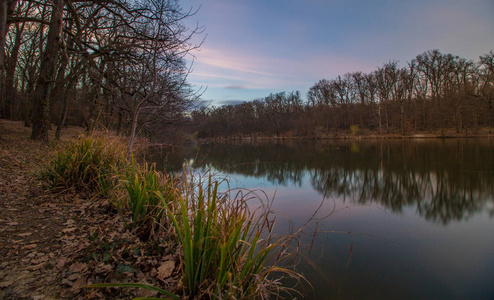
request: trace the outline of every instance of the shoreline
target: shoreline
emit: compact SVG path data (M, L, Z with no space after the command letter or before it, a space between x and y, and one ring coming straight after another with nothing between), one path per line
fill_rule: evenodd
M260 217L249 213L244 196L240 195L223 197L217 190L218 182L210 176L208 182L198 182L204 193L184 188L178 182L145 163L141 166L132 160L120 160L125 147L119 144L125 138L109 135L107 131L100 135L77 138L82 128L74 127L64 131L61 141L51 140L49 144L29 139L29 129L14 121L0 120L0 172L7 174L0 178L0 204L7 209L0 219L0 298L101 298L156 297L160 293L173 299L220 295L248 295L247 298L277 294L280 289L290 291L289 287L279 286L272 290L260 290L259 286L271 285L268 274L281 271L298 281L301 277L295 272L272 266L291 255L277 257L274 263L265 259L276 247L284 247L285 240L275 242L268 231L269 238L260 240L253 235L258 231L267 231L268 215ZM223 279L233 273L232 285L240 288L232 290ZM221 200L223 215L207 208L215 206ZM199 210L189 210L189 201L196 201ZM212 253L208 259L189 261L187 257L204 257ZM82 166L86 175L81 179L79 171ZM196 278L198 268L206 271ZM223 256L215 257L220 248ZM189 228L202 228L197 233ZM201 227L203 221L210 225ZM218 264L222 273L217 274ZM203 286L204 282L214 287ZM112 289L123 286L127 289ZM162 213L166 208L166 218Z
M0 119L0 172L6 176L0 176L0 204L5 208L0 223L0 299L34 298L45 299L73 299L84 298L99 299L156 296L151 292L141 289L97 289L85 288L91 284L102 282L136 282L143 281L179 294L180 288L179 256L172 241L167 241L167 245L158 249L153 242L140 239L139 231L130 225L130 213L116 208L109 198L92 194L88 191L71 189L64 192L54 192L48 189L48 185L39 175L40 170L55 154L59 146L84 133L84 129L79 127L69 127L62 131L61 141L54 141L54 130L49 130L50 142L47 144L30 139L30 128L24 127L21 122Z
M494 138L494 133L488 132L484 132L482 133L472 134L450 133L440 134L442 133L420 133L407 135L397 134L374 134L348 135L338 134L331 136L314 137L308 136L236 136L226 137L204 138L200 138L196 139L201 143L235 141L281 141L288 140L286 141L301 140L384 140L401 139L405 140L424 139L449 139Z

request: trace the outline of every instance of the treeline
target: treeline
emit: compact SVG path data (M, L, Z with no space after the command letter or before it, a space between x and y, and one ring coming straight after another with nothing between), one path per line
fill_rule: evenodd
M126 0L83 1L63 0L42 1L26 0L9 0L0 2L0 117L24 121L27 127L32 125L32 138L47 141L47 130L54 124L58 127L57 135L66 124L86 126L91 131L96 125L128 133L133 139L139 130L147 135L161 134L164 127L183 119L183 112L190 108L194 95L186 80L189 71L184 58L190 51L198 47L189 41L201 28L188 29L183 24L183 20L192 15L191 11L183 11L175 0L152 0L148 1Z
M451 54L443 54L437 50L430 50L419 55L404 67L400 67L397 61L390 61L371 73L358 72L348 73L330 80L323 79L314 84L307 93L307 101L303 101L299 92L271 94L267 97L250 102L219 107L204 107L193 112L192 116L195 129L201 137L264 136L297 136L324 137L340 131L365 131L382 134L391 133L408 134L423 131L454 129L459 133L483 126L490 127L494 125L494 50L484 55L477 61L468 60Z

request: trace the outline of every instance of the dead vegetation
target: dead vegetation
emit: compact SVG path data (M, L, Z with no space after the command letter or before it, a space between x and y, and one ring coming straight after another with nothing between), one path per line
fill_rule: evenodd
M5 211L0 220L0 268L0 298L29 299L127 299L137 297L156 297L160 295L156 290L129 288L121 289L114 286L138 284L160 288L162 294L191 299L244 299L277 297L281 291L298 294L297 290L282 285L283 278L303 280L302 276L291 270L279 266L292 257L292 252L287 250L296 236L272 236L273 222L270 218L270 208L265 206L265 213L250 212L246 202L254 195L249 192L218 191L219 181L206 172L204 181L193 174L182 174L183 178L171 178L146 164L137 165L132 158L106 162L106 148L116 149L111 144L114 139L94 136L82 136L72 140L55 152L53 147L27 139L28 130L13 122L0 121L0 173L0 204Z
M51 157L52 149L44 144L29 140L29 129L22 127L20 123L0 120L0 205L2 212L0 219L0 299L57 299L61 298L106 299L124 299L136 296L156 296L151 292L140 289L89 289L84 287L88 284L102 282L145 282L175 291L180 274L178 257L174 251L174 244L142 243L134 229L128 225L125 214L117 212L107 199L96 197L89 200L89 194L71 192L55 194L48 191L35 171ZM75 128L66 131L65 138L76 135L79 131ZM162 253L156 253L156 249L161 249Z

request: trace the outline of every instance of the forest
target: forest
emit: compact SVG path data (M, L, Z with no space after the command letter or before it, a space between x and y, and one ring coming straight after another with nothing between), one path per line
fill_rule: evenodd
M469 232L482 233L492 220L493 164L491 138L483 144L452 144L453 153L432 145L399 143L388 147L379 142L359 149L358 141L310 140L280 140L286 137L328 138L346 136L456 132L461 137L494 130L494 49L474 60L429 49L406 63L391 60L370 73L353 72L316 82L305 94L299 91L274 93L260 99L219 107L203 105L202 90L192 86L187 76L193 71L194 52L202 47L205 27L184 25L198 10L182 8L177 0L0 0L0 205L3 209L0 223L0 299L157 299L160 294L170 299L247 299L306 298L312 287L300 265L322 266L313 273L318 277L337 279L339 271L301 253L307 233L312 237L311 249L317 234L326 232L316 210L303 224L279 235L274 224L289 215L273 205L286 194L300 198L303 210L309 210L311 198L319 200L349 199L345 204L379 208L389 217L396 212L401 220L416 219L408 210L427 220L444 226L472 219L481 230L471 227L434 227L428 235L421 224L416 229L402 222L412 233L410 245L433 236L431 249L457 262L469 257L489 268L489 239L479 236L483 243L473 243ZM410 274L410 269L387 269L381 274L375 270L380 261L357 255L381 251L356 247L354 264L349 267L355 237L373 237L349 230L340 231L352 238L343 275L353 293L358 285L367 297L375 291L359 284L370 276L385 278L384 295L393 295L390 286L409 291L389 280L420 283L420 290L433 298L432 289L411 277L387 276L395 274ZM433 272L439 288L449 294L448 277L457 277L469 288L474 287L474 298L484 291L491 300L491 283L478 281L492 270L462 263L473 275L474 284L447 270L446 276ZM381 253L391 265L427 266L433 260L429 254L423 261L409 251L395 263L386 256L398 248L388 248L392 251ZM255 190L235 187L236 179L227 173L262 178ZM271 196L267 182L298 188L306 177L311 188L301 193L276 188ZM482 252L466 252L457 257L436 245L463 245ZM198 138L213 139L239 138L231 143L204 143L199 147ZM181 151L192 151L187 162L168 159L168 150L178 157ZM359 261L372 261L371 269L360 271ZM338 296L347 287L334 280ZM155 160L147 139L157 143ZM179 142L191 142L192 147L173 147ZM319 293L335 286L327 280ZM289 145L300 142L314 145L296 148ZM357 277L349 277L349 269L359 272ZM394 227L388 221L376 227ZM400 249L409 247L400 239ZM296 209L298 203L285 201ZM443 158L452 169L444 168ZM445 260L443 265L457 267Z
M257 137L261 136L292 137L330 137L340 132L347 132L353 134L382 134L395 133L405 135L420 132L442 132L447 129L454 129L458 133L466 133L480 127L492 127L494 123L494 51L480 57L478 61L468 60L452 54L444 54L437 50L430 50L418 55L403 67L395 60L386 63L371 73L356 72L348 73L329 80L321 79L310 88L304 102L300 92L282 92L249 102L219 107L204 107L192 113L193 122L200 137Z
M317 81L303 97L300 91L278 93L236 105L229 105L218 107L201 105L201 93L188 83L187 78L193 67L186 62L203 43L192 43L193 37L202 35L203 27L187 28L183 21L197 12L182 10L177 1L166 0L138 1L111 0L105 1L30 1L9 0L0 2L0 118L24 121L24 125L32 128L32 139L48 141L47 129L56 129L56 138L65 126L71 125L94 129L112 130L130 137L130 149L136 136L140 135L158 141L175 141L184 137L212 138L217 137L330 137L341 132L355 134L397 134L406 135L421 132L443 132L450 129L467 135L479 128L491 128L494 124L494 50L482 56L476 61L434 50L424 52L404 64L392 59L371 73L355 72Z
M138 134L149 136L157 136L184 118L184 113L194 102L195 96L186 79L190 71L185 57L200 45L191 42L192 37L203 30L198 27L190 29L184 26L183 20L193 15L195 11L183 11L177 1L164 0L138 1L113 0L107 1L76 1L66 0L44 1L27 1L9 0L0 2L0 74L1 84L0 117L13 120L23 120L26 126L32 126L32 139L48 141L47 130L55 126L58 138L62 128L67 125L83 126L89 129L111 129L134 138Z

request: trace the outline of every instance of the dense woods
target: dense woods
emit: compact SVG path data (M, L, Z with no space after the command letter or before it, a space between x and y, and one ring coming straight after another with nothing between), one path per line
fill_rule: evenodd
M189 70L185 62L186 55L200 45L191 43L192 36L199 32L200 28L186 28L183 24L184 19L193 15L193 11L183 11L175 0L136 1L132 0L81 1L63 0L45 1L17 0L2 0L0 6L0 68L1 86L0 117L24 121L27 127L32 125L32 138L47 141L47 129L57 125L57 136L66 124L85 126L89 131L96 127L109 128L128 134L132 141L137 132L150 136L162 135L164 125L175 124L183 119L183 113L193 102L194 93L186 81Z
M85 126L89 131L96 127L115 130L131 137L130 148L137 134L160 139L180 131L186 122L201 137L264 136L287 136L328 137L343 131L349 133L408 134L425 131L443 131L447 129L466 134L480 127L492 127L494 123L494 50L474 61L435 50L426 51L403 65L396 61L389 61L371 73L356 72L344 74L332 79L321 79L310 88L304 100L300 92L282 92L249 102L229 106L192 108L198 97L186 80L190 69L184 58L200 46L190 41L202 28L185 28L183 20L193 15L194 11L183 11L175 0L135 1L131 0L85 1L59 0L52 1L2 0L0 6L0 117L15 120L24 120L25 126L32 126L32 138L46 141L48 128L56 128L57 138L65 125Z
M484 55L477 61L472 61L450 54L444 54L437 50L430 50L419 55L404 66L400 66L397 61L390 61L371 73L354 72L342 75L330 80L323 79L314 84L307 93L307 101L303 101L299 92L273 94L261 99L236 105L217 107L203 108L194 111L192 115L195 128L201 137L262 136L294 136L327 137L342 131L352 133L367 132L383 134L391 133L408 134L424 131L442 131L449 128L464 133L480 127L492 127L494 123L493 99L494 95L494 51Z

